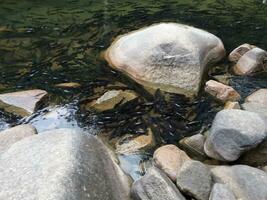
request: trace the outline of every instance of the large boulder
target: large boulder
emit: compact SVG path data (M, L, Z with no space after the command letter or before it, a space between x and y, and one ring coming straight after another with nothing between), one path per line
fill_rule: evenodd
M19 125L12 128L7 129L1 132L0 133L0 153L4 152L4 151L10 147L15 143L27 137L37 134L37 130L33 126L29 125Z
M257 113L266 117L267 117L267 105L265 104L254 102L256 103L252 102L246 102L241 105L242 109L248 111Z
M260 89L254 92L245 99L246 102L255 103L257 103L265 105L267 108L267 89Z
M33 113L37 110L47 95L48 94L45 90L33 89L35 90L30 90L15 92L10 93L0 94L0 107L4 109L5 111L22 116L22 117L31 115Z
M188 195L193 197L198 200L206 200L209 198L212 184L211 172L210 171L204 164L198 161L188 161L186 162L185 162L180 171L178 174L176 183L179 189L184 193Z
M134 200L185 200L185 199L175 185L165 174L155 167L151 167L147 172L144 177L140 178L139 180L135 181L132 187L131 194Z
M255 147L263 141L267 136L267 129L266 120L256 113L241 110L233 109L221 111L217 114L213 122L210 132L207 137L204 147L206 154L212 158L219 160L226 161L234 161L238 159L241 154Z
M267 174L263 171L256 168L251 167L244 165L236 165L234 166L221 166L215 167L211 169L213 177L213 180L217 183L221 183L226 185L234 194L237 199L248 200L263 200L267 199Z
M175 93L182 93L190 96L198 93L204 73L207 69L207 66L220 60L225 56L225 50L222 41L212 34L196 28L180 24L172 23L160 23L130 33L119 37L113 43L105 53L105 58L112 67L125 73L139 83L150 88L159 88L164 91Z
M156 150L154 153L153 158L155 165L156 166L165 172L171 179L171 180L176 181L177 177L177 175L179 172L183 164L187 161L191 160L186 153L174 145L164 145Z
M95 137L88 134L68 129L58 129L42 133L38 135L26 138L14 144L0 156L0 199L10 200L12 199L29 200L33 200L37 199L42 200L74 200L78 199L95 200L125 200L129 199L129 193L130 189L128 180L111 157L106 147Z

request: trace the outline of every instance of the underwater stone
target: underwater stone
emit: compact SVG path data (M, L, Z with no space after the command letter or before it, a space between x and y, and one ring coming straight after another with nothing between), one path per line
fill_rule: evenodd
M220 39L212 34L207 32L190 26L173 23L160 23L130 33L119 37L115 40L105 53L105 58L112 67L125 73L139 83L149 88L160 89L167 92L184 94L189 96L196 95L199 91L202 80L208 66L220 61L225 55L225 51L224 46Z
M10 93L0 94L0 107L4 109L5 111L22 116L28 116L34 113L38 108L48 94L46 91L37 89L33 89L35 90L30 90L15 92Z

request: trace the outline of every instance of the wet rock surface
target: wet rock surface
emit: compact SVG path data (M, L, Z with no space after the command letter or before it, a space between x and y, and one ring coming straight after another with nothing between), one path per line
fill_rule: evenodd
M9 112L14 113L21 116L28 116L35 112L48 94L47 92L43 90L36 89L34 90L30 90L15 92L10 93L0 94L0 107L4 109L5 111Z
M161 171L155 167L151 167L148 171L145 176L135 182L134 183L131 190L131 195L134 200L186 200L183 196L172 181Z
M237 165L233 166L221 166L215 167L211 169L213 176L213 178L216 183L220 183L224 184L233 192L237 199L248 200L260 200L267 199L267 186L266 188L267 180L267 174L263 171L256 168L251 167L244 165Z
M177 175L181 169L181 168L186 161L190 160L190 159L185 152L181 150L177 147L174 145L166 145L157 149L154 153L153 158L155 165L156 166L160 169L164 171L171 179L171 180L176 181L177 177Z
M175 93L180 93L188 95L195 95L198 93L203 76L207 68L207 66L220 60L225 56L225 50L223 44L219 38L205 31L181 24L169 23L160 23L133 32L118 38L105 53L105 58L113 68L117 69L125 73L139 83L151 88L159 88L164 91Z
M36 128L30 125L20 125L12 128L7 129L1 132L0 133L0 154L2 153L9 148L15 143L27 137L37 134Z
M26 138L16 143L1 155L0 160L0 198L5 200L18 199L24 200L35 199L45 200L52 199L62 200L68 199L73 200L77 199L100 200L125 200L129 199L129 184L128 180L115 162L111 158L105 146L92 135L75 131L70 129L57 129Z
M262 49L256 47L252 49L247 52L242 56L234 67L233 69L236 75L250 75L256 72L263 70L266 64L267 60L267 52Z
M205 165L198 161L188 161L186 162L185 162L180 171L178 174L176 183L179 189L184 193L188 195L193 197L198 200L206 200L209 198L212 182L211 173L207 167Z
M218 82L217 81L209 80L210 81L206 82L205 88L205 92L206 92L217 99L218 100L223 102L232 101L237 101L241 98L237 91L235 90L231 87Z
M210 132L207 137L204 148L207 155L215 159L226 161L234 161L238 159L241 154L255 147L263 141L267 137L267 133L266 120L256 113L233 109L221 111L217 114L213 122Z

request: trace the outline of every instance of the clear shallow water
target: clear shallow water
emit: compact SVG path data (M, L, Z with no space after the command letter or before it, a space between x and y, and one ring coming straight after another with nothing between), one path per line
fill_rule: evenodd
M0 93L35 88L43 89L49 92L50 99L45 108L30 118L21 120L14 116L1 112L0 129L6 129L10 124L23 123L30 123L36 126L39 131L62 127L71 127L92 130L98 130L97 119L87 113L81 113L79 109L79 102L96 94L96 88L101 88L102 91L107 90L107 86L117 81L126 84L128 88L136 90L136 85L120 75L110 70L101 58L101 52L107 48L116 36L151 24L165 21L189 24L209 31L222 39L228 52L240 44L248 42L267 50L267 6L256 0L235 0L231 1L219 0L160 0L156 1L148 0L129 1L123 0L105 0L101 1L79 0L66 0L56 1L52 0L40 1L26 0L22 1L12 0L0 0ZM260 87L267 87L266 75L260 79L250 78L241 79L237 78L233 79L232 83L244 96ZM82 89L68 90L58 89L53 85L64 82L78 82L82 84ZM132 160L124 160L125 168L133 175L136 168L129 168L130 164L135 167L138 163L138 159L134 156ZM141 90L139 94L144 95Z

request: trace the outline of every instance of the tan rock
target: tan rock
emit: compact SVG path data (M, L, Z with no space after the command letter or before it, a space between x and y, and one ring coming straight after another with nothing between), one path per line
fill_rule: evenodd
M208 80L210 81L206 82L205 91L216 98L217 99L223 102L232 101L237 101L241 98L237 91L235 90L231 87L218 82L213 80Z
M128 139L128 136L125 137L120 140L115 144L116 148L116 153L123 154L130 154L135 153L139 151L149 150L155 146L155 139L151 129L148 129L147 134L145 135L140 135L140 136Z
M128 90L122 91L124 90L112 90L103 94L101 97L94 101L88 104L86 107L89 108L95 109L95 110L100 112L103 111L113 109L115 106L116 105L121 102L124 103L134 99L137 98L137 94L132 91Z
M267 106L267 89L260 89L256 91L250 95L244 100L247 102L255 103L259 103L259 104Z
M238 102L227 101L225 104L224 109L241 109L241 108Z
M154 152L153 159L156 167L160 168L161 169L174 181L176 181L177 176L183 164L187 161L191 160L184 151L180 150L179 148L174 145L166 145L159 148Z
M68 88L66 89L71 88L77 88L81 87L81 84L74 82L68 82L64 83L57 84L54 86L61 88Z
M24 124L26 125L19 125L0 132L0 154L10 147L15 143L27 137L37 134L37 132L35 128L33 126Z
M241 45L234 49L229 55L229 57L228 57L231 62L238 62L238 61L245 53L254 48L255 48L255 46L248 44L245 44Z
M19 115L25 117L23 116L28 116L35 112L48 94L46 91L37 89L33 89L35 90L30 90L15 92L10 93L0 94L0 107L4 109L5 111Z
M262 49L258 48L252 48L254 49L250 50L242 56L234 67L233 69L235 74L238 75L250 75L256 72L263 70L265 64L267 60L267 52Z

